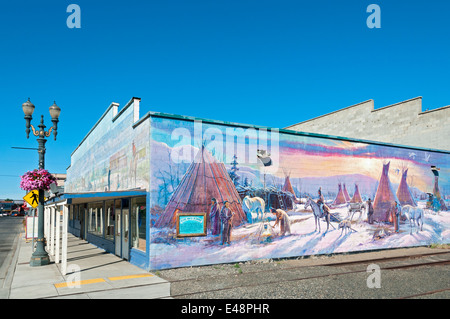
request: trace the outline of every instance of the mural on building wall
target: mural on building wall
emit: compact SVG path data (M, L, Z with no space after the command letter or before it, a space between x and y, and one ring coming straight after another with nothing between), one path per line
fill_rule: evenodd
M222 125L153 117L151 121L150 202L151 226L150 267L155 269L272 258L402 247L450 242L450 213L447 209L450 192L450 167L449 154L297 135ZM207 227L206 236L180 238L176 236L176 219L178 213L206 213Z
M145 121L133 129L133 104L117 119L112 122L112 110L108 113L82 143L72 156L72 164L67 171L67 182L65 186L65 192L82 192L95 191L100 192L122 190L137 188L149 189L149 121Z

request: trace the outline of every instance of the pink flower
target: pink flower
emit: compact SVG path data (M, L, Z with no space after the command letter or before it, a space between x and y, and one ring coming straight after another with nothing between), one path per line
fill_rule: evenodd
M50 190L50 184L56 183L56 178L52 175L45 169L38 169L40 170L34 169L36 170L26 172L23 176L21 176L20 188L29 191L36 189Z

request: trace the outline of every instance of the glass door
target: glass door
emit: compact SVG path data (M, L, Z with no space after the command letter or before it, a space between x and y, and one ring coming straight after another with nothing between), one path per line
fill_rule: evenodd
M86 227L85 223L86 211L86 206L85 204L81 204L80 206L79 204L79 210L78 214L80 221L80 237L81 239L85 239L86 237Z
M122 225L121 204L121 200L116 200L115 203L115 250L115 254L120 257L122 256L122 240L121 236L122 232Z
M129 199L123 199L122 202L122 253L121 257L128 260L129 258L130 241L129 240L130 233L129 212Z

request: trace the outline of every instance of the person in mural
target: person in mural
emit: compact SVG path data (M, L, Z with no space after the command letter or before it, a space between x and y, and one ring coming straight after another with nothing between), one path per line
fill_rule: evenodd
M212 197L211 202L211 206L209 215L210 219L211 235L216 235L220 234L220 227L219 206L216 199Z
M371 224L373 224L373 218L374 210L372 202L370 198L369 198L367 202L368 219L368 223Z
M437 212L441 209L441 204L437 197L430 193L427 193L428 197L428 199L426 203L426 208L434 211Z
M271 208L271 213L272 213L276 215L276 221L272 228L275 228L279 223L280 227L280 235L285 237L286 233L287 233L291 234L289 217L286 212L280 209L277 209Z
M393 202L392 208L391 211L392 216L394 225L394 229L397 234L399 231L399 223L400 219L401 207L399 203L397 202Z
M231 211L229 202L228 201L224 201L224 205L221 210L220 213L220 217L222 224L222 240L221 245L224 245L226 242L229 246L230 244L231 234L232 224L232 220L234 213Z
M321 209L324 213L330 213L330 209L329 208L325 203L325 201L322 192L321 187L319 187L318 192L319 200L318 198L317 203Z

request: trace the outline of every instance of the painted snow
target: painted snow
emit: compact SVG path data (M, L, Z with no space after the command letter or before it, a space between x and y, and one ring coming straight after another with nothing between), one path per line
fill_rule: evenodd
M449 153L443 153L315 137L222 125L164 118L151 118L150 198L151 224L150 263L152 269L158 269L243 261L258 259L290 257L415 246L450 242L450 211L434 210L427 204L428 194L433 192L435 180L431 170L431 164L440 168L439 185L443 199L448 194L450 170ZM207 236L197 237L177 238L174 227L164 227L158 222L183 179L188 177L195 181L195 176L184 176L193 173L189 168L203 145L218 163L223 163L232 177L239 176L233 183L237 189L260 188L284 189L287 178L295 192L293 206L285 209L289 217L291 233L280 234L280 224L274 228L275 216L266 205L265 219L255 221L257 214L252 212L253 224L246 221L232 228L230 244L222 244L221 235L212 235L209 229ZM391 220L378 220L368 224L367 210L351 215L347 204L331 206L338 193L338 184L346 188L351 199L357 187L367 209L366 202L369 198L373 201L378 192L392 193L394 198L402 177L402 172L408 170L408 190L425 213L423 230L418 229L402 217L397 230ZM317 201L319 187L334 218L326 232L327 224L324 219L320 220L321 232L316 229L313 211L303 208L307 195ZM272 154L272 166L266 167L252 157L251 151L264 149ZM339 221L350 221L351 229L339 229ZM231 153L226 141L233 141L235 146ZM195 201L189 193L184 195L184 201ZM201 190L207 193L208 184L206 180ZM388 168L387 176L382 177L383 167ZM385 189L381 191L379 182L382 178ZM197 188L191 192L199 197ZM179 193L177 198L183 198Z

